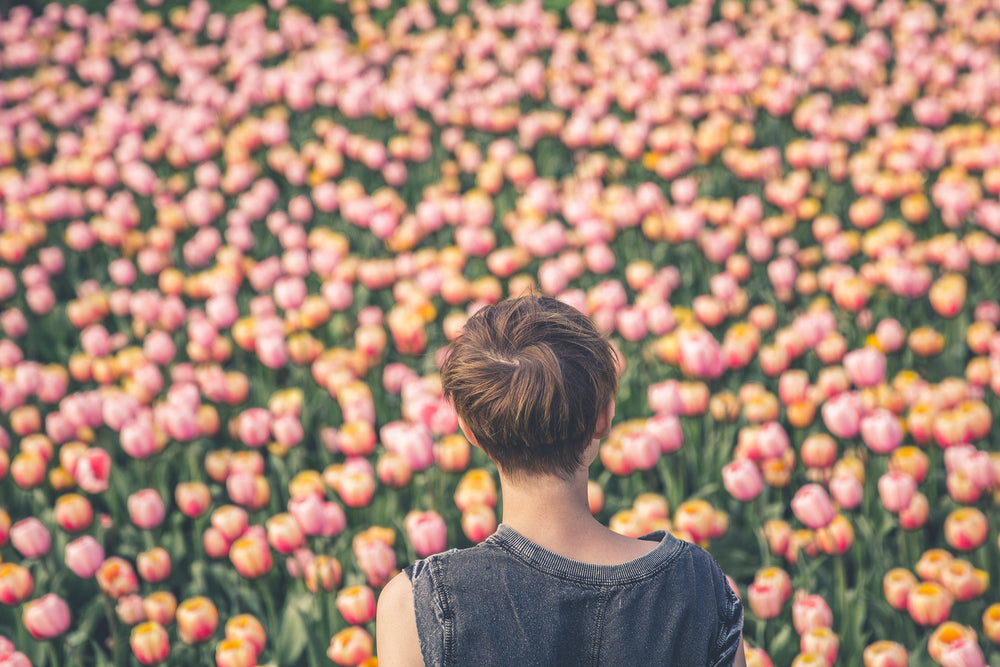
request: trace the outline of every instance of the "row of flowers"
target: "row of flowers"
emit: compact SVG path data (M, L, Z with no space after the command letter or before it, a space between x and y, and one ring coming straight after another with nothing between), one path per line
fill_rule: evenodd
M639 535L662 527L710 549L745 600L749 664L982 665L1000 660L1000 537L993 519L1000 496L1000 454L991 445L1000 389L1000 295L994 275L1000 255L1000 14L987 2L690 2L575 0L559 13L540 3L337 3L337 15L312 17L275 1L226 17L201 0L165 12L119 0L97 15L75 5L12 9L0 27L0 665L105 664L361 664L371 659L377 590L412 559L478 542L494 530L500 514L494 467L462 437L436 374L438 356L478 306L529 290L556 296L591 316L623 354L617 424L602 446L589 491L593 513L621 533Z

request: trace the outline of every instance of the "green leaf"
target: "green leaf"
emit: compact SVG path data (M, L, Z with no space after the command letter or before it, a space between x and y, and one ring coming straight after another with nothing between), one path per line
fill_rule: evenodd
M309 636L301 614L294 606L289 605L284 612L279 633L275 644L275 657L279 665L286 665L295 664L308 644Z

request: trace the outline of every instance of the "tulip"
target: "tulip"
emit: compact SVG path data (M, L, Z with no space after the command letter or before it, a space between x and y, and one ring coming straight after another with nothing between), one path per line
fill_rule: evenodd
M908 506L899 512L900 526L907 530L917 530L925 525L929 515L929 503L927 498L923 493L917 492L913 496Z
M99 585L104 592L112 598L117 599L124 595L135 593L138 589L138 581L132 565L127 561L117 556L111 556L104 561L95 574Z
M825 660L825 664L831 665L835 664L839 648L839 637L828 627L815 627L805 632L800 639L800 650L806 654L812 653L820 656Z
M923 451L916 447L910 446L906 446L895 449L890 459L889 464L890 470L898 470L907 473L919 484L926 478L929 465L929 460L927 456Z
M248 534L234 540L229 548L229 557L235 568L240 575L249 579L257 578L270 571L273 564L273 560L267 540L263 537L256 534Z
M256 667L258 653L250 642L239 638L227 638L217 643L215 657L217 667Z
M165 516L166 511L163 501L158 492L152 489L144 489L130 495L127 500L127 506L131 520L137 527L147 529L159 526Z
M300 525L290 513L280 513L273 516L266 521L267 541L277 552L284 554L289 554L304 544L305 536Z
M93 510L89 500L79 494L71 493L60 496L55 502L55 518L60 527L69 532L78 532L91 524L93 517Z
M985 542L988 532L988 522L986 516L980 510L970 507L963 507L952 511L945 519L944 528L945 538L949 545L961 551L969 551L977 548Z
M360 664L372 656L374 647L372 637L361 627L353 626L340 631L332 637L327 652L327 656L338 665L351 666Z
M18 604L30 596L34 588L34 580L29 570L21 565L13 563L0 563L0 603L11 606Z
M484 469L478 468L467 471L458 482L454 496L455 503L459 510L464 512L471 507L482 505L494 508L497 502L497 489L492 475Z
M175 596L171 593L167 591L155 591L144 598L142 602L144 614L149 621L153 621L165 626L174 620L177 606L177 602Z
M892 452L901 444L903 437L903 429L900 420L888 410L880 408L873 411L861 419L859 425L862 438L867 446L874 452L880 454L886 454Z
M945 621L933 630L928 639L927 651L931 658L940 663L943 655L950 648L958 644L969 641L976 642L976 633L972 628L953 621Z
M962 639L951 643L943 650L940 658L940 662L943 667L987 667L984 655L981 649L974 639Z
M17 522L10 528L9 535L11 544L24 558L35 558L43 556L49 551L51 544L51 536L48 530L41 521L34 517L30 517Z
M418 556L425 557L444 550L446 543L446 528L443 518L436 512L432 510L424 512L414 510L407 514L404 523L410 540Z
M120 621L126 625L133 626L146 620L143 600L138 594L129 594L121 597L117 600L116 607L116 613Z
M952 596L958 601L967 601L980 595L987 589L989 577L987 571L975 569L969 562L962 559L954 559L945 567L941 571L939 575L939 581Z
M747 590L747 601L753 614L758 618L764 620L777 617L781 612L784 599L782 593L776 586L766 583L761 584L751 583Z
M211 516L211 521L212 527L219 531L227 540L231 541L242 535L246 532L248 524L248 516L246 511L241 508L231 505L223 505L214 511Z
M868 645L863 652L864 667L907 667L909 663L907 650L900 644L889 640L878 640Z
M949 593L940 585L934 582L924 582L914 587L910 592L907 599L906 607L915 622L921 625L936 625L948 618L952 604L952 599Z
M835 518L835 511L826 490L820 485L814 483L805 485L798 490L791 501L791 506L794 514L802 523L814 530L828 525Z
M255 653L259 655L266 643L266 633L263 626L257 618L249 614L239 614L230 618L226 623L224 627L226 639L240 639L250 644L254 649Z
M67 566L78 576L82 578L88 578L94 575L102 565L105 559L104 549L96 539L88 534L67 543L65 550L65 561Z
M860 427L860 409L857 403L857 398L852 394L845 392L825 401L821 409L821 413L824 423L829 431L835 436L847 439L852 438L857 434Z
M353 625L363 625L371 621L375 614L375 598L374 593L370 587L363 585L347 587L337 593L336 604L338 610L347 622Z
M855 476L848 474L840 473L833 476L828 483L831 496L840 508L845 509L855 509L861 502L864 490L860 481Z
M916 482L909 474L902 472L890 472L881 476L878 482L879 495L886 510L896 513L908 508L916 491Z
M831 436L821 433L814 433L801 442L800 453L803 464L810 468L824 469L832 466L837 454L837 444Z
M852 383L858 387L866 387L875 386L883 380L885 375L886 361L884 354L873 347L866 347L848 352L843 359L845 369Z
M149 550L141 552L137 555L137 560L136 564L139 575L146 581L152 583L156 583L163 580L168 577L171 571L171 560L167 551L162 547L155 547Z
M176 613L176 619L178 631L178 637L185 643L190 644L199 643L207 640L214 634L218 624L218 613L213 603L207 597L193 597L185 600L179 604Z
M743 502L751 500L761 493L763 486L763 478L756 464L747 459L739 459L724 465L722 472L723 484L727 491L735 498Z
M381 587L389 580L396 567L396 557L391 545L379 539L360 535L355 537L352 547L360 567L369 585L375 587Z
M342 578L342 566L336 558L319 555L310 559L306 565L303 572L306 588L314 594L320 591L331 591L340 585Z
M837 514L829 524L815 532L815 541L820 550L831 555L840 555L850 548L854 541L854 528L850 521L841 514Z
M827 628L832 627L833 617L832 612L827 602L820 596L813 594L797 597L792 603L792 614L793 624L797 633L802 636L811 629L823 627ZM810 652L803 646L803 652Z
M683 502L676 510L674 516L674 525L677 530L685 532L690 535L693 541L699 543L709 538L714 518L714 508L706 501L699 499L690 499Z
M768 655L763 649L749 646L745 646L745 656L748 667L773 667L773 663Z
M70 622L70 614L68 605L63 599L53 593L49 593L27 603L24 607L22 617L25 627L35 639L49 639L59 636L68 629Z
M211 504L211 496L208 488L204 483L198 482L180 482L175 488L175 499L178 509L186 516L190 518L196 518L205 512Z

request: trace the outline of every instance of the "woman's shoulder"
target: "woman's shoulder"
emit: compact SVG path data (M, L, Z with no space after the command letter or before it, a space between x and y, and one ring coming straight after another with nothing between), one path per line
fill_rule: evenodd
M381 661L387 664L404 666L409 665L423 665L418 637L412 585L409 577L401 572L394 577L383 587L378 599L376 625L377 652Z

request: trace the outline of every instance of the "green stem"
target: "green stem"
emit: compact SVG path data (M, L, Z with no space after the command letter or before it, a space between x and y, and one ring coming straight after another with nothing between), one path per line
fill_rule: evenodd
M835 583L836 589L835 593L837 604L837 609L841 615L846 614L846 576L844 560L844 556L840 555L834 557L835 563Z
M125 664L126 656L123 650L127 645L122 639L120 635L118 620L110 597L105 594L102 597L103 605L108 623L111 639L114 658L114 664L119 665Z

